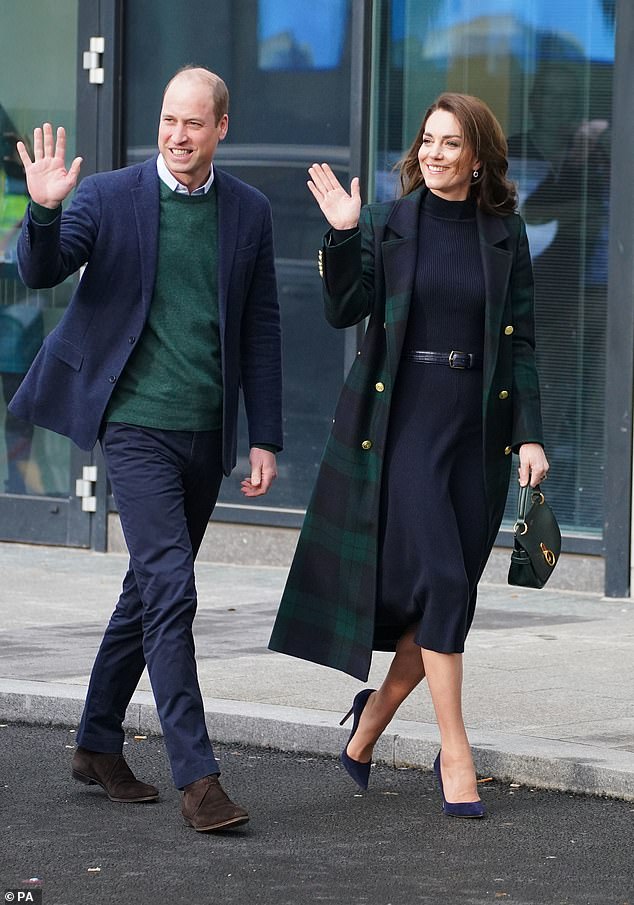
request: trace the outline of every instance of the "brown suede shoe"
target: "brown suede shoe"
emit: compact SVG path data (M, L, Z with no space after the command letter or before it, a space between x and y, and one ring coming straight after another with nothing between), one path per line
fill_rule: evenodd
M216 774L211 774L185 786L181 808L185 822L199 832L219 830L233 828L245 823L249 820L248 812L232 802L222 788Z
M115 802L132 803L155 801L159 794L158 789L151 785L138 781L122 755L116 754L93 752L79 746L75 750L72 761L72 775L74 779L89 785L98 784L105 790L110 800Z

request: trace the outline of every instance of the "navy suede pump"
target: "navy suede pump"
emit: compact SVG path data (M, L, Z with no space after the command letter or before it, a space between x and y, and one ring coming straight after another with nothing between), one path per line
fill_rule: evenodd
M444 794L440 762L440 751L435 760L433 767L440 788L443 804L443 811L446 815L465 818L483 818L486 814L486 809L484 805L481 801L452 803L447 801Z
M344 725L351 715L354 715L352 729L348 741L341 754L340 759L343 766L351 777L363 790L367 791L371 767L371 762L363 763L356 761L348 756L346 749L350 741L356 732L361 715L366 705L370 695L374 693L375 689L364 689L355 696L351 709L347 713L340 722L340 725Z

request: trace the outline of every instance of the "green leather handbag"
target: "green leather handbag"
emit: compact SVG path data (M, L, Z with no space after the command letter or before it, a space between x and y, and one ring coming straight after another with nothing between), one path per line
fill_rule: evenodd
M508 577L508 584L524 587L542 588L550 577L559 559L561 548L561 533L556 519L539 486L533 487L528 486L520 487L518 499L518 515L514 527L514 543Z

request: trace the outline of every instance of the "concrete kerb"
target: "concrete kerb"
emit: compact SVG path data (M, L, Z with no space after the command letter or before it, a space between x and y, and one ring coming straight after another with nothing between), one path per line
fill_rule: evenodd
M625 750L571 743L543 738L469 731L479 775L529 786L617 798L634 801L634 753ZM227 700L207 699L204 703L208 727L213 741L223 744L245 744L291 752L338 756L350 730L338 727L334 712ZM0 721L47 726L78 726L86 689L75 685L0 678ZM375 747L375 761L398 767L430 769L438 749L438 735L436 725L395 720ZM136 692L128 711L125 729L138 734L161 735L161 729L151 692Z

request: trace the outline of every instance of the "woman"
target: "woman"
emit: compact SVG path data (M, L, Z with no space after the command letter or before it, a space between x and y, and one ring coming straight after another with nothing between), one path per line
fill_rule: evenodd
M403 195L398 201L361 207L358 179L354 178L348 195L327 165L312 165L308 185L330 225L320 257L327 320L335 327L347 327L369 318L362 347L345 383L271 639L270 648L336 668L366 681L373 649L396 651L388 673L379 690L365 689L353 701L353 729L342 755L343 765L361 787L367 788L373 747L403 701L426 675L439 727L442 747L435 764L445 813L463 817L485 816L462 714L462 653L474 613L477 585L499 529L507 494L512 450L519 454L519 483L536 485L546 477L534 345L532 273L524 223L516 212L515 188L507 179L506 143L500 125L484 102L468 95L442 94L428 110L414 142L400 166Z

